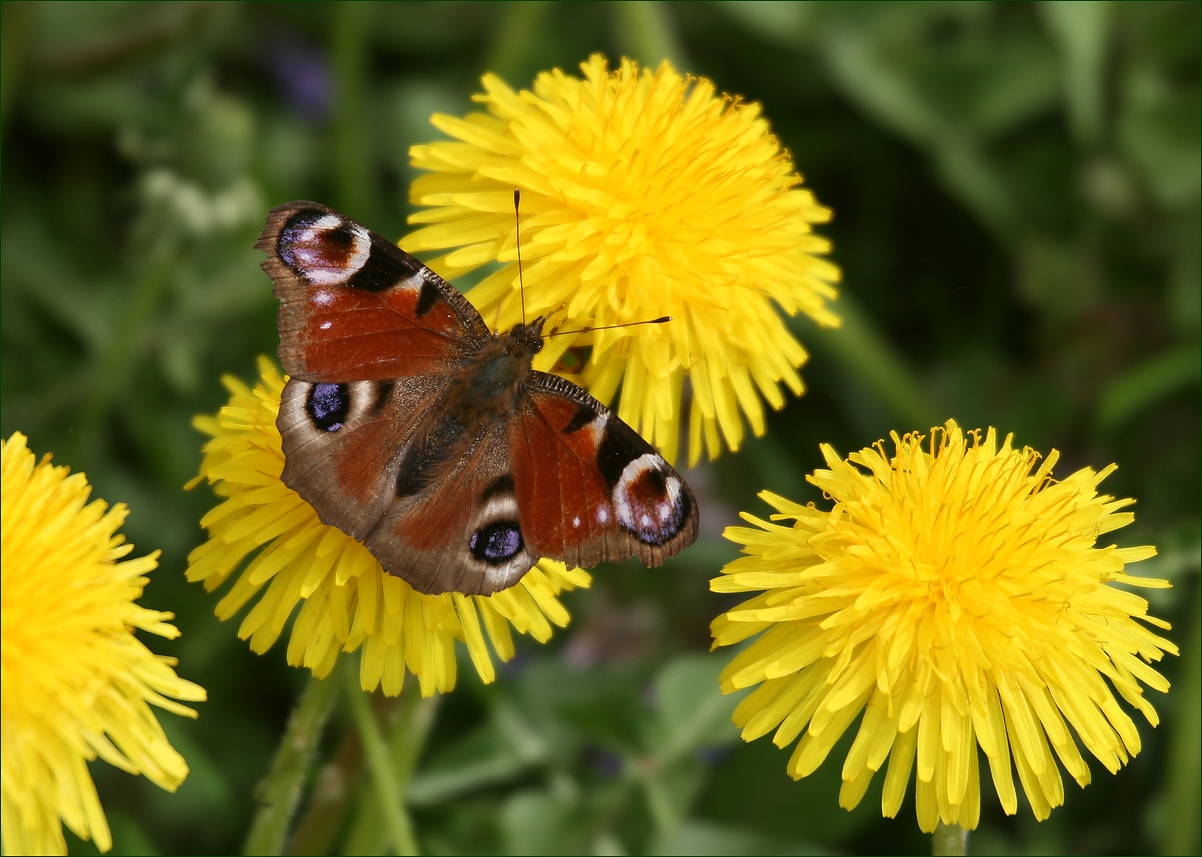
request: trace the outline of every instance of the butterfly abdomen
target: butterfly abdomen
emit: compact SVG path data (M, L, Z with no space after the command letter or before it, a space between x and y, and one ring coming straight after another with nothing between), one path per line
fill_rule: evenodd
M441 407L429 409L402 453L396 479L398 499L415 496L449 473L477 440L514 413L524 385L532 371L532 358L542 343L539 334L542 324L541 319L529 326L520 326L512 332L486 339L448 387L441 399Z

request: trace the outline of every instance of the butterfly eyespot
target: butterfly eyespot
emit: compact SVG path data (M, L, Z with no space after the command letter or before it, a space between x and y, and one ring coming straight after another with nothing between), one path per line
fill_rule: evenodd
M497 521L475 531L469 539L469 547L474 557L479 561L494 565L500 565L511 559L523 550L524 545L519 526L513 521Z
M278 256L289 267L315 286L344 284L364 266L370 256L371 242L370 236L364 228L334 215L314 210L298 212L281 231L278 244Z
M325 432L336 432L343 427L350 409L350 398L348 384L319 383L312 387L306 400L306 410L311 420L316 427Z
M660 457L648 453L628 463L614 489L614 500L620 524L646 544L661 546L679 533L689 514L688 497L682 492L680 477L660 471Z

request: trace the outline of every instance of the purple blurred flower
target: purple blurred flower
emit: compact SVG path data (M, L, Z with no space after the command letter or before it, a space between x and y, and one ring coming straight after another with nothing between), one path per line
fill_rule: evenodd
M293 38L279 38L268 44L266 52L266 66L280 88L285 99L307 121L316 124L324 121L330 113L332 98L332 85L329 65L325 52Z

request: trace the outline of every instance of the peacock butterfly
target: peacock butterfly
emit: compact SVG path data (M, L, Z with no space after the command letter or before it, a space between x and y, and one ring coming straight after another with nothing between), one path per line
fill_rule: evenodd
M682 477L629 426L573 382L531 368L542 345L543 316L499 335L491 332L476 309L448 283L397 246L326 206L298 200L272 209L256 246L268 255L262 266L272 280L279 307L280 359L290 379L283 390L277 422L286 459L281 479L314 508L321 520L363 543L385 569L424 593L490 594L512 586L543 556L581 567L634 556L654 567L695 541L698 519L696 500Z

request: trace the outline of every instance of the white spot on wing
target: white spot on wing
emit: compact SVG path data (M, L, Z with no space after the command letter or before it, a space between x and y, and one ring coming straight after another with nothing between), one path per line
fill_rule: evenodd
M338 228L343 222L339 216L332 214L325 214L310 224L309 230L318 231L327 231Z
M608 415L599 412L596 417L583 429L589 433L594 449L600 446L608 419Z
M424 283L423 277L419 274L415 273L409 277L402 280L396 285L396 289L407 291L419 291L422 287Z
M481 528L494 521L504 519L518 520L518 509L515 497L510 493L506 492L492 495L480 510L473 523L473 530Z

